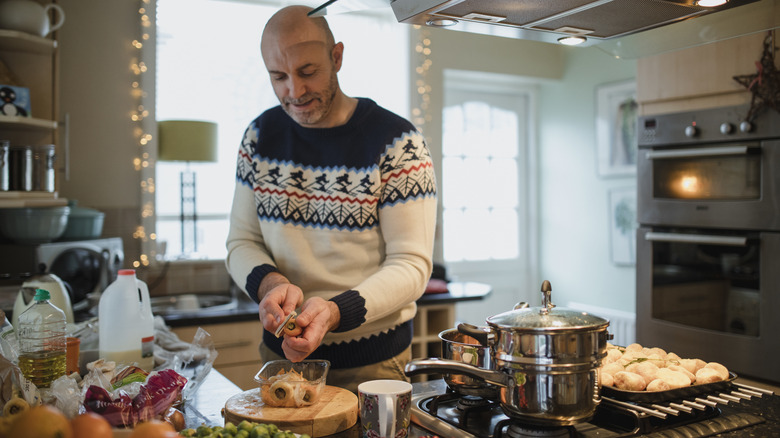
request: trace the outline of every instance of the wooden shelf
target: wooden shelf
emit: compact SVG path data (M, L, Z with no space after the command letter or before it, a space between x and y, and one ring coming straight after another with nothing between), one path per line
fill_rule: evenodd
M0 129L8 129L12 128L16 130L34 131L47 132L56 130L58 125L56 121L28 117L10 116L0 116Z
M0 50L17 51L30 53L51 54L56 50L57 42L54 40L37 36L23 32L10 30L4 30L0 29Z
M441 357L441 341L438 336L440 332L454 327L455 321L455 303L447 303L445 304L436 304L418 305L418 310L414 320L414 334L412 342L412 359L434 357ZM441 375L431 374L424 374L412 377L412 382L418 382L439 379Z

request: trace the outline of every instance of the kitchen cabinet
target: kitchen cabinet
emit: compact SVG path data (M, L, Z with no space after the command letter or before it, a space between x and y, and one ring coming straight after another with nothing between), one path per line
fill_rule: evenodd
M262 339L261 327L257 320L250 321L210 324L202 326L211 336L218 354L213 367L243 390L248 390L257 386L254 380L254 375L260 370L261 365L258 347ZM172 327L173 332L182 340L188 342L193 339L199 326Z
M750 104L751 94L745 87L734 80L734 76L753 74L757 73L756 62L761 60L763 49L763 41L767 34L763 32L695 47L642 58L637 61L637 96L642 116L746 104Z
M30 89L30 117L0 116L0 137L10 141L12 146L21 145L32 145L55 144L57 125L57 63L57 40L39 37L22 32L0 29L0 59L10 73L19 81L18 85Z

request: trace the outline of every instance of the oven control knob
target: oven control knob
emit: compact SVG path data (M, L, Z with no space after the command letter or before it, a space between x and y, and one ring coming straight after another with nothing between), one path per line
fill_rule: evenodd
M742 121L739 126L740 131L743 133L748 133L752 131L753 130L753 126L751 122L746 121Z
M731 123L725 122L720 125L720 131L723 135L727 135L733 133L734 129L734 127Z
M696 126L690 125L685 127L685 131L684 132L686 137L692 138L697 136L699 134L699 130Z

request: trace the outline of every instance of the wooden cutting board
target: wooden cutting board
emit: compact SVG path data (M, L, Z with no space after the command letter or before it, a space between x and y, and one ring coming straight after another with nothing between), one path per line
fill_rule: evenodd
M326 385L323 390L317 403L310 406L300 407L276 407L266 406L261 399L259 388L245 391L230 398L226 403L224 413L225 421L237 424L244 420L259 423L274 424L282 430L289 430L298 434L307 434L313 437L321 437L341 432L355 425L358 418L358 400L355 394L345 389Z

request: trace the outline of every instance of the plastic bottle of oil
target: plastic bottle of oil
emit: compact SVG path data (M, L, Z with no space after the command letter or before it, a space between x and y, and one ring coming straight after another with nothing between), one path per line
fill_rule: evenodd
M142 281L136 278L135 270L131 269L118 270L117 279L107 287L101 296L98 308L99 340L99 358L125 365L135 365L149 372L153 370L154 364L153 350L154 342L154 323L151 307L151 302L147 285Z
M38 288L34 297L34 304L19 315L16 331L19 343L19 366L24 376L39 388L48 388L52 382L66 373L66 317L64 312L49 302L50 292Z

